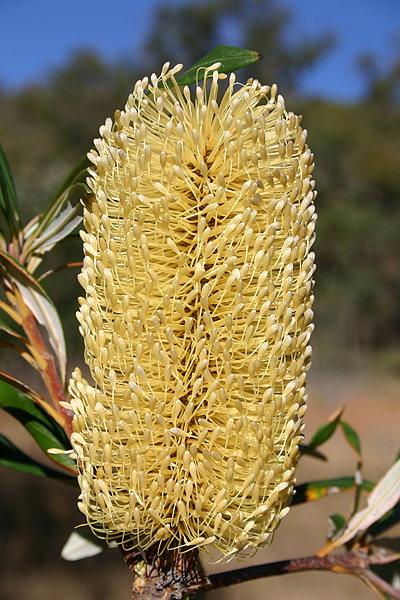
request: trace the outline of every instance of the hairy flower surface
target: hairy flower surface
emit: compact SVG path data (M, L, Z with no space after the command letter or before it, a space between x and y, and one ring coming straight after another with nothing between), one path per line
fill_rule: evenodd
M137 82L124 110L115 112L115 124L108 118L89 157L94 164L88 181L93 193L91 205L85 210L84 265L79 278L87 296L80 299L79 323L85 344L85 357L95 384L90 385L76 368L70 382L71 402L75 414L73 444L79 458L81 495L80 508L97 535L147 547L185 551L194 548L219 551L224 555L249 554L271 542L273 532L288 509L293 488L306 407L305 381L312 351L308 345L312 327L313 243L315 226L313 161L299 117L285 110L284 100L275 90L251 80L245 85L237 84L233 74L223 98L218 102L218 72L214 70L207 85L197 86L193 101L188 88L179 88L167 63L160 76Z

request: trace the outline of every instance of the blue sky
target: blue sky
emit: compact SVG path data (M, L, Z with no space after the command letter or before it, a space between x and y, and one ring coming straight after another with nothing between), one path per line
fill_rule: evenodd
M140 48L150 30L154 8L161 0L122 0L113 2L102 0L0 0L0 86L6 89L17 89L28 83L43 79L50 70L62 64L79 48L94 48L106 59L113 60L121 56L130 56ZM334 32L337 37L336 47L309 72L301 84L302 91L307 94L347 101L357 100L363 94L363 81L356 68L357 57L366 52L374 53L382 65L387 64L396 54L400 56L400 0L276 0L288 7L293 17L288 33L297 39ZM177 4L183 0L168 0Z

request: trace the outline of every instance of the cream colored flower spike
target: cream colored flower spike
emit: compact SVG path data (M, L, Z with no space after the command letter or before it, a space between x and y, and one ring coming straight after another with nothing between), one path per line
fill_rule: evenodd
M85 357L95 384L89 385L75 369L70 385L74 418L72 442L79 457L81 496L79 506L96 535L148 548L156 543L158 549L219 551L228 558L238 553L247 555L269 544L292 496L306 407L305 380L310 361L313 274L314 206L313 158L297 116L286 112L283 98L257 81L236 85L233 74L222 100L218 103L218 72L211 73L209 86L198 87L193 102L188 88L180 89L166 64L160 77L138 81L123 111L115 111L115 124L108 118L88 158L94 163L88 182L94 196L92 205L85 211L84 264L79 280L86 292L77 315L85 345Z

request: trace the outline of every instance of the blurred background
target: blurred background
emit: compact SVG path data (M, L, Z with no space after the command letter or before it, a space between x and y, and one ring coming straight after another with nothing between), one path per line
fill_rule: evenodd
M343 402L348 404L344 417L361 433L368 478L377 480L393 461L399 447L400 341L400 4L399 0L338 0L329 3L316 0L157 0L137 1L75 0L52 2L48 0L0 0L0 139L13 171L22 216L25 223L44 208L50 197L72 167L86 153L105 118L123 106L137 78L157 72L166 60L188 67L220 43L254 49L265 55L263 60L238 74L238 78L257 77L263 84L277 83L289 109L303 115L309 144L316 157L317 209L319 215L315 248L317 256L314 349L314 365L309 378L310 406L306 421L308 435ZM92 599L129 599L130 577L116 550L78 563L67 563L58 556L72 528L82 520L75 510L76 491L0 468L0 595L3 600ZM323 544L329 514L346 510L350 498L328 498L316 505L294 508L282 525L271 548L257 555L253 562L270 561L313 553ZM371 592L355 579L313 573L249 583L259 599L278 593L295 598L337 598L374 598ZM76 280L77 268L47 278L43 284L55 301L65 324L71 368L81 362L82 347L74 314L80 289ZM328 466L304 457L298 480L352 474L353 459L340 436L327 444ZM68 241L50 254L42 269L82 259L80 241ZM23 430L1 413L0 430L27 451L36 452ZM218 598L241 598L251 587L242 586L215 593ZM2 353L2 371L15 372L16 366Z

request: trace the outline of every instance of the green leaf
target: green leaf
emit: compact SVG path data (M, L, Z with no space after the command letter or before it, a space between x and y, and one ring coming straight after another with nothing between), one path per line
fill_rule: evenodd
M27 361L29 365L38 370L39 370L39 366L35 359L29 351L29 342L24 348L16 344L0 339L0 348L5 348L14 352L18 353L23 359Z
M70 190L65 208L52 220L43 232L29 247L30 252L36 251L36 254L40 249L40 255L52 249L54 245L69 235L77 226L82 220L81 212L82 208L79 203L80 198L82 198L89 189L83 184L75 184ZM73 203L71 205L71 199Z
M14 389L26 396L36 404L43 408L52 419L55 420L62 426L64 425L64 417L58 414L56 410L45 400L36 392L28 386L22 382L5 373L0 371L0 380L1 380L9 385Z
M379 539L375 539L370 543L376 546L381 547L392 551L400 556L400 538L377 538Z
M79 205L79 201L87 190L85 183L87 175L87 169L91 164L88 158L85 155L72 170L56 192L52 198L40 220L31 227L25 233L26 241L21 258L21 262L26 263L29 258L28 267L29 272L33 272L41 262L40 253L34 253L34 249L38 250L41 245L37 246L38 239L42 239L42 241L48 241L48 236L46 231L55 219L62 214L63 209L67 208L68 212L64 217L74 218L80 209ZM68 203L71 205L72 211L68 210ZM46 243L45 251L50 249Z
M26 338L15 330L10 327L10 325L5 322L0 318L0 330L3 331L14 338L15 338L25 344L29 343L27 338Z
M346 519L342 515L338 514L334 514L328 518L329 526L329 530L327 536L328 540L332 540L346 525Z
M55 455L46 453L49 448L56 448L64 450L72 449L70 443L64 431L56 421L52 418L38 405L24 394L16 389L10 384L0 379L0 408L4 410L20 422L34 439L39 446L46 454L49 458L60 466L75 474L77 473L76 464L74 460L68 455L60 454Z
M308 445L306 444L300 444L299 446L300 454L303 455L311 456L312 457L323 461L327 461L327 460L326 456L317 450L315 449L310 449Z
M39 282L43 281L45 279L51 275L57 272L70 268L77 267L81 268L84 262L80 261L79 262L67 263L69 264L62 265L54 269L51 269L42 274L37 280ZM73 236L69 236L69 239L75 237Z
M77 486L77 479L75 478L47 467L30 458L15 446L4 436L0 433L0 465L9 468L34 475L54 479L72 486Z
M217 70L221 73L226 73L234 71L247 66L261 59L262 55L257 52L224 45L219 45L197 62L185 72L176 78L177 84L180 86L190 85L198 81L203 81L205 70L214 64L220 61L221 65Z
M336 478L309 482L295 486L295 494L292 500L292 505L300 504L300 503L317 500L325 497L331 494L342 492L348 492L353 490L355 482L353 477L344 477L340 478ZM364 491L369 492L373 489L375 484L367 480L362 481L361 489Z
M390 574L393 570L392 563L388 565L372 565L370 569L366 569L363 574L357 576L369 587L369 588L376 596L380 600L392 600L399 599L399 591L391 586L389 587L389 579L382 575L382 572L387 572L390 579ZM394 581L398 586L397 576ZM384 568L388 566L388 569Z
M340 419L340 424L347 440L350 444L355 452L357 456L357 458L360 463L362 462L361 453L361 445L359 437L355 430L346 422Z
M330 546L330 551L352 540L358 533L366 530L381 518L399 502L400 494L400 461L397 461L385 474L373 489L368 499L366 508L354 514L348 523L346 529L340 537Z
M309 451L314 449L328 440L334 433L339 422L344 409L344 406L337 410L327 421L321 425L321 427L315 432L310 441L308 445L308 449Z
M12 176L8 162L1 145L0 146L0 208L8 227L11 237L18 238L22 229L16 199L16 195Z
M85 183L87 175L87 168L92 165L87 156L84 156L70 172L60 186L53 196L44 213L39 223L38 232L41 233L47 226L49 222L53 220L54 217L60 213L62 206L66 203L69 192L74 185L78 183Z
M393 600L393 598L399 598L400 569L400 560L394 560L386 564L381 564L373 565L370 567L372 572L389 584L394 590L387 590L384 592L382 588L379 584L379 581L373 580L373 584L377 586L381 596L387 600Z
M400 501L395 506L369 528L368 531L369 534L374 537L383 533L400 522Z
M61 376L64 385L66 378L66 348L63 328L57 311L53 303L45 291L30 273L9 255L5 252L0 250L0 272L3 270L5 277L16 284L26 305L40 324L45 327L49 335L49 339L58 359Z

